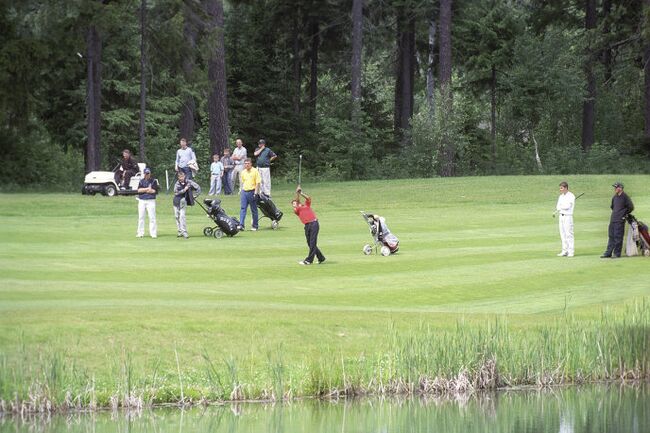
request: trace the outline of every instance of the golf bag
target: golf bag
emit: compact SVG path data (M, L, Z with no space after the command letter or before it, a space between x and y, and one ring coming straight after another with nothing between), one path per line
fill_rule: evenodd
M269 196L262 193L260 193L257 200L257 206L261 211L263 215L271 220L271 224L273 229L277 229L279 222L284 214L276 206Z
M231 237L237 234L242 228L240 222L235 218L228 216L221 206L221 200L217 199L205 199L204 203L206 207L201 206L205 211L208 217L215 221L216 227L205 227L203 231L205 236L213 236L216 238L221 238L224 234Z
M637 220L632 214L628 214L626 218L630 226L630 233L632 233L632 240L636 243L637 251L641 251L642 254L647 257L650 256L650 232L649 234L648 226L641 221Z
M379 248L382 255L385 256L396 253L399 249L399 240L395 235L391 233L386 224L385 218L378 215L366 213L362 211L362 215L369 227L371 235L374 241L374 249ZM368 255L372 253L373 249L373 245L366 244L363 249L364 254Z

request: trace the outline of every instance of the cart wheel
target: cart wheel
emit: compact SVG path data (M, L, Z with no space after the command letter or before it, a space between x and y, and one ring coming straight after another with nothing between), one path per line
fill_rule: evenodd
M365 255L369 255L372 254L372 246L368 244L365 244L363 248L363 252Z
M380 250L382 256L388 256L390 255L390 251L389 247L385 246L382 246Z
M224 232L220 229L217 229L213 231L213 234L214 238L219 239L223 237L224 236Z
M647 249L643 250L643 255L646 257L650 257L650 249Z
M275 220L274 219L271 223L271 226L273 230L276 230L279 226L279 222Z
M203 234L208 237L212 235L213 233L213 229L210 227L205 227L203 230Z
M104 191L104 195L111 197L115 196L117 191L114 185L108 184L104 187L103 193Z

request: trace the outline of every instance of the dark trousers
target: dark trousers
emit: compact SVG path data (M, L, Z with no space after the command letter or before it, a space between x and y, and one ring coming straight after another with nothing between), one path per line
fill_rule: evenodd
M608 243L607 248L604 254L607 256L612 255L618 257L621 255L624 233L625 221L618 221L614 222L610 222L608 229Z
M193 176L192 171L190 167L179 167L179 170L185 173L186 179L188 180L192 180L193 178Z
M231 177L232 169L226 169L228 170L224 170L223 182L223 186L224 194L228 195L232 194L233 190L233 186Z
M115 181L118 185L119 186L129 187L130 180L132 176L133 176L137 173L135 171L129 170L122 171L118 170L115 174Z
M257 202L255 198L255 193L254 189L249 191L242 191L240 198L240 222L243 228L245 225L245 220L247 212L247 207L250 207L252 216L252 227L258 229L258 215Z
M319 230L319 224L317 220L312 222L308 223L304 226L306 240L309 247L309 251L308 255L304 260L305 262L312 263L315 256L318 258L319 262L324 260L325 258L317 246L317 241Z

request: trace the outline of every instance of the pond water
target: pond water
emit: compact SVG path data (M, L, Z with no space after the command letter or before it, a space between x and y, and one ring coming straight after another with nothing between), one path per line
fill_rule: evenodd
M0 433L73 432L87 432L218 433L271 432L275 433L322 432L376 433L393 432L439 432L449 433L496 432L529 433L545 432L564 433L618 432L625 433L650 433L650 385L637 386L605 385L537 391L510 391L457 400L425 398L401 399L397 398L325 401L303 401L281 404L246 404L215 406L187 410L173 409L158 409L135 412L114 412L80 413L47 417L0 417Z

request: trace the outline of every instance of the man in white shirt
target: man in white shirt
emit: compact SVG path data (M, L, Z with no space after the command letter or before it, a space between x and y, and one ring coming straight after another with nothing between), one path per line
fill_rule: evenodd
M560 192L556 207L556 213L558 214L559 222L559 228L562 245L562 251L556 255L561 256L574 257L574 232L573 215L575 204L575 197L573 193L569 191L568 183L563 181L559 184Z
M236 181L239 184L238 189L241 189L240 173L244 168L244 162L247 157L247 149L243 145L243 141L240 139L236 139L236 147L233 152L231 158L234 163L234 167L231 173L231 183L233 191L235 190L235 185Z

